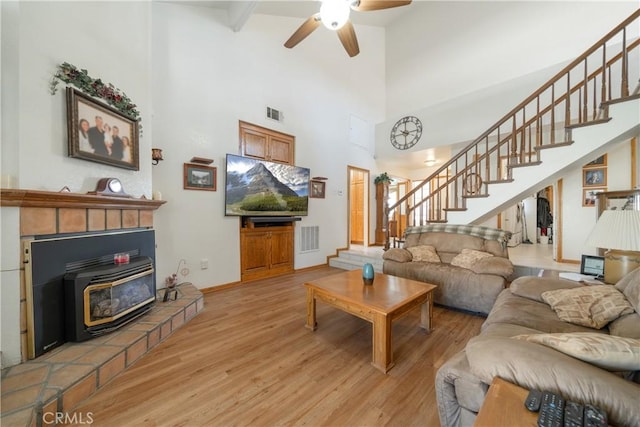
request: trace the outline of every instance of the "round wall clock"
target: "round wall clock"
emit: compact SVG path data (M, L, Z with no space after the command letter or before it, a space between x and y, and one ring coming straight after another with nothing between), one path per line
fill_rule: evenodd
M418 142L422 134L422 123L417 117L411 116L406 116L397 121L391 130L390 137L391 144L397 149L404 150L411 148Z

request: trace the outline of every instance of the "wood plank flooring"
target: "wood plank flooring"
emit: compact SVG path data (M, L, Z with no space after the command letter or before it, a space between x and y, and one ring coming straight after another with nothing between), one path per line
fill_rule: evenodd
M393 344L395 365L386 376L371 365L371 325L367 322L318 302L317 307L318 331L312 332L304 327L306 314L304 282L344 271L328 267L255 282L205 295L205 308L199 315L74 410L75 414L90 413L96 425L105 426L402 426L439 426L434 386L435 373L444 362L463 347L469 338L478 334L483 318L436 307L434 313L434 330L428 335L419 326L420 310L416 310L393 324Z

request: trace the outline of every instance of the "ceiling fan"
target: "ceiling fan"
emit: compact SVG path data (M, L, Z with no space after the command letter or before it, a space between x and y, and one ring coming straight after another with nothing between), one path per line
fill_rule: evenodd
M316 29L321 23L331 30L336 31L341 42L349 56L354 57L360 53L357 38L353 26L349 17L351 10L358 11L372 11L393 8L410 4L412 0L321 0L321 6L319 12L309 17L292 35L283 45L288 48L292 48L302 41Z

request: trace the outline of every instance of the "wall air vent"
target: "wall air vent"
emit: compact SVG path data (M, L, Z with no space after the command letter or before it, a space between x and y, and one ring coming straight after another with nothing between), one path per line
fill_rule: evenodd
M319 226L302 226L300 230L300 253L304 253L308 252L319 251Z
M273 120L280 122L282 122L284 117L283 116L283 112L279 110L275 109L271 107L266 107L266 117Z

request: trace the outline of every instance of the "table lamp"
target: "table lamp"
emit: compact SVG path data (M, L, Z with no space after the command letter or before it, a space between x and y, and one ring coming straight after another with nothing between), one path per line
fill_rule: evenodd
M640 211L632 210L604 210L586 242L587 245L605 249L609 249L604 256L604 283L614 284L627 273L640 266Z

